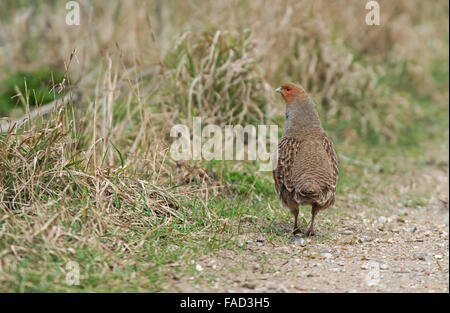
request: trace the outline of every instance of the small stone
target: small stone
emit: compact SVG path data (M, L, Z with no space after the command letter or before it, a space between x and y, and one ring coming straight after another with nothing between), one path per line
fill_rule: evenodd
M194 288L197 289L199 288L199 285L194 285Z
M383 270L388 269L388 265L383 263L381 264L380 265L380 269L385 269Z
M442 255L438 254L434 256L436 260L437 259L441 259L444 257Z
M367 264L363 264L361 267L361 269L366 270L369 268Z
M196 270L200 272L203 271L203 267L199 264L196 265Z
M378 219L379 223L382 223L383 224L387 222L387 218L384 216L380 216Z
M426 261L426 257L427 257L425 253L414 253L413 258L417 260Z
M330 253L322 253L321 256L326 259L330 259L334 256Z
M214 260L210 260L206 265L208 267L213 267L216 261L213 259Z
M295 237L294 239L294 243L302 246L306 245L307 241L303 238L299 237Z
M325 253L329 253L329 249L327 248L322 248L320 251L320 253L323 253L321 254Z
M281 286L275 289L277 290L275 291L283 293L288 293L289 291L283 286Z
M245 283L241 286L244 288L251 289L255 289L256 285L252 283L248 282Z
M343 233L343 235L352 235L353 233L353 231L349 230L345 230Z

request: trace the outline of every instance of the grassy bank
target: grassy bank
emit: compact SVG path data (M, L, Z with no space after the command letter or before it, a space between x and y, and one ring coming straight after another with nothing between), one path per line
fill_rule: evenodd
M364 4L357 0L345 3L322 1L220 2L81 1L81 26L66 26L64 4L54 1L41 1L32 6L25 2L3 1L0 7L1 83L0 106L1 123L20 117L53 99L68 96L55 110L0 135L0 285L2 291L169 291L172 283L187 275L193 285L214 283L216 278L206 275L196 260L226 249L241 250L240 235L247 233L261 233L273 245L289 243L290 214L278 204L270 172L258 172L258 164L244 161L176 162L169 155L171 127L176 124L190 125L193 116L201 116L204 124L276 124L283 128L285 108L273 91L283 81L301 82L314 99L325 128L335 143L340 162L337 208L322 215L319 222L320 234L312 240L317 243L329 240L327 233L337 227L332 217L357 210L359 205L372 207L373 211L402 201L413 207L423 206L428 190L400 192L395 183L414 172L424 170L429 163L448 169L448 160L438 156L448 155L448 3L442 0L427 6L419 1L406 1L382 2L382 26L369 28L364 22ZM71 261L80 264L80 286L69 286L66 282L66 264ZM310 213L304 207L305 223ZM381 199L375 195L392 195ZM430 150L437 156L430 159Z

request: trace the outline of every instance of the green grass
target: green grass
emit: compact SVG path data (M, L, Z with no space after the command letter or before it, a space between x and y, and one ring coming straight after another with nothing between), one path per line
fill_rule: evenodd
M46 104L54 100L57 92L58 88L53 89L54 86L62 82L64 76L63 72L57 70L46 68L41 68L33 72L19 71L15 72L8 75L9 78L3 82L0 87L0 117L7 116L13 108L24 114L26 108L26 97L29 96L29 104L31 109L37 105L41 105ZM21 101L20 93L25 99L25 101Z
M213 284L220 275L206 274L195 267L200 257L216 255L223 250L232 249L238 254L246 251L246 243L238 243L243 235L257 234L273 245L288 245L291 239L292 215L278 203L271 172L258 172L258 163L246 161L176 162L167 156L170 126L178 123L189 124L188 118L198 115L214 125L266 123L279 125L280 136L284 122L284 107L271 93L277 84L286 81L303 82L315 100L325 129L333 140L340 160L337 200L334 208L320 214L316 225L320 234L312 239L312 245L328 242L339 221L352 218L364 205L375 216L399 203L411 209L426 205L426 193L402 193L396 185L398 179L426 169L428 149L435 149L437 154L448 153L448 39L444 41L447 51L424 51L419 57L401 52L395 38L374 37L386 51L377 56L372 53L372 43L360 43L356 27L354 43L351 34L342 34L347 24L334 23L312 9L306 16L286 15L287 23L280 25L264 11L240 1L235 7L248 18L235 25L207 23L201 28L194 27L201 21L178 25L182 5L171 11L171 3L165 10L170 21L157 39L147 31L127 33L135 28L128 16L135 16L140 25L147 25L136 12L130 11L133 6L117 5L114 10L96 10L95 21L85 34L84 24L77 31L99 42L79 52L81 65L73 63L83 77L99 68L99 74L86 83L82 99L34 121L14 134L0 134L0 291L13 292L172 291L170 283L183 277L193 284ZM58 43L80 44L71 32L51 24L50 35L36 23L45 14L61 14L61 7L52 2L39 2L29 21L36 29L23 37L20 47L26 50L19 58L11 57L18 70L7 73L0 85L0 116L19 117L25 115L27 99L13 98L18 93L28 96L30 109L53 100L52 84L61 82L64 75L41 56L52 50L70 51ZM80 264L80 286L67 286L65 267L70 260ZM423 32L410 37L420 40L441 21L448 23L448 13L437 18L428 16ZM0 13L28 6L26 1L0 3ZM134 74L150 65L157 69L154 74L135 82ZM120 87L114 88L111 102L105 82L113 80L117 70ZM301 207L300 227L306 228L310 218L310 207ZM259 256L263 273L273 273L276 269L265 265L271 256ZM111 28L111 37L106 44L99 35L104 27ZM230 270L238 275L246 269L246 263L235 263ZM112 58L113 72L102 66L106 54ZM153 59L146 56L159 49L168 51ZM122 47L119 61L110 42ZM4 25L21 26L5 15ZM172 47L159 46L158 40L166 43L169 39L175 42ZM349 17L338 10L332 14L336 19ZM392 19L399 23L398 12L391 10ZM428 73L416 73L417 67L429 69ZM353 54L349 67L345 66L348 54ZM191 16L196 19L201 15L185 14L182 20ZM433 39L440 42L442 35L435 33ZM151 16L152 28L159 18ZM252 25L259 25L258 29L246 29ZM99 0L96 9L106 4ZM31 72L19 68L37 68ZM6 26L5 35L11 35Z
M24 292L77 291L163 291L170 277L194 276L193 284L213 283L216 278L207 276L195 269L195 260L204 255L213 255L216 251L224 249L235 249L239 234L257 232L265 235L267 241L276 245L288 243L292 218L288 211L280 207L274 191L272 182L268 179L270 172L261 176L250 174L244 175L239 172L225 170L224 180L235 191L233 196L217 196L210 198L206 206L200 199L184 203L181 218L157 218L153 224L130 227L125 231L119 228L110 231L95 239L110 246L117 238L123 244L131 245L132 251L117 247L110 250L89 245L74 246L71 237L67 236L65 245L56 250L51 248L43 236L38 236L30 243L26 243L26 249L31 249L15 265L4 269L4 273L16 277L5 285L3 290ZM359 202L377 207L377 203L371 202L370 195L377 191L378 186L367 182L370 178L357 169L353 174L347 171L350 165L342 163L338 190L342 193L349 191L360 196ZM320 215L322 234L313 239L317 244L330 239L325 230L334 228L333 216L341 210L345 213L349 208L337 201L337 207ZM81 278L79 286L67 286L65 282L65 273L61 270L68 261L74 261L80 264ZM75 235L81 232L87 222L64 224L64 230ZM141 207L120 206L116 208L124 212L137 210L139 215L149 214ZM301 210L305 217L300 220L300 226L306 227L310 214L310 209L302 206ZM13 238L2 235L0 248L4 249L15 242ZM81 200L69 204L73 212L82 211L85 203ZM408 206L422 205L419 198L408 201ZM392 168L391 172L376 174L387 177L398 171ZM50 211L59 210L57 206L46 208ZM140 247L135 247L136 242L144 242ZM380 165L387 160L380 158ZM240 272L243 268L235 268L236 272ZM285 225L281 229L279 222ZM252 168L246 168L250 173ZM83 197L89 197L87 192Z
M30 241L17 242L13 237L3 233L0 238L0 249L6 249L11 245L17 245L24 249L23 257L17 260L10 259L11 265L4 268L4 274L11 278L3 286L3 290L25 292L76 291L164 291L169 277L193 276L193 284L205 283L212 284L216 278L207 276L195 269L195 260L204 255L213 255L221 249L236 249L239 235L251 232L264 234L267 241L276 245L289 243L292 217L286 209L279 207L270 172L258 172L256 163L243 161L211 162L204 164L204 168L227 189L224 193L211 196L206 203L204 197L195 197L189 200L178 199L180 207L179 217L156 214L146 201L148 194L142 190L142 196L131 205L119 195L129 191L119 183L123 178L120 173L110 178L119 190L112 190L112 202L103 200L104 205L96 205L92 202L93 190L81 177L69 175L83 169L82 163L68 162L64 186L73 185L71 199L47 207L40 214L52 215L62 210L70 218L58 218L65 233L63 246L51 247L43 232ZM417 165L426 151L426 145L388 145L384 147L362 143L340 142L337 146L338 151L351 159L367 163L362 165L341 161L337 195L358 194L358 199L352 200L351 205L338 201L335 208L320 215L322 234L313 239L318 244L330 239L326 230L334 229L333 217L337 214L343 214L359 204L382 208L383 204L372 200L372 193L383 193L386 187L392 185L391 176L409 172L411 161ZM108 202L112 205L109 214L121 214L122 225L116 226L110 220L108 229L97 235L95 217ZM50 133L38 141L31 141L29 150L23 150L25 157L32 159L35 154L59 143L62 133ZM65 281L65 263L72 261L80 263L81 278L79 286L68 286ZM56 186L47 195L44 188L40 191L42 204L57 199L60 192ZM310 217L310 207L301 207L300 227L306 227ZM18 206L14 214L16 219L29 223L35 218L21 213ZM424 204L418 195L407 200L407 205L414 207ZM49 159L44 158L38 163L47 170L51 170L54 163ZM54 177L42 176L40 186L54 182ZM85 236L95 241L81 243L75 240L75 236ZM116 148L118 166L123 165L124 155ZM16 178L9 176L11 186ZM26 169L20 176L28 175ZM194 187L198 182L192 181ZM237 273L243 269L236 268ZM400 160L411 160L404 163Z

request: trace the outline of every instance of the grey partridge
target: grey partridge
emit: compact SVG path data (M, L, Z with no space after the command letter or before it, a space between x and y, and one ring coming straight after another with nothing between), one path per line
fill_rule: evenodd
M289 209L294 216L294 233L303 232L298 228L297 221L299 210L299 205L312 205L312 215L309 227L305 234L314 236L314 220L318 212L331 207L335 201L336 186L338 178L338 164L333 145L323 129L317 112L314 103L301 86L288 83L275 90L280 93L286 103L286 123L284 131L278 145L276 166L273 172L274 181L277 193L283 206Z

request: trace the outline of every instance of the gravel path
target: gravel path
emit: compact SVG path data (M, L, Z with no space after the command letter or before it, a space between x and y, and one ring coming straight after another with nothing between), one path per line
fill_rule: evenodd
M410 205L406 202L375 209L369 205L352 204L351 195L341 201L337 210L331 211L318 220L317 229L320 235L312 237L294 237L288 234L291 225L281 223L275 226L286 232L284 243L272 243L267 240L265 235L257 232L249 232L239 238L236 248L222 251L213 256L205 256L197 261L198 267L204 273L203 277L212 277L208 283L195 285L192 277L184 276L167 286L169 290L185 292L449 292L449 219L448 196L448 172L441 168L431 168L399 180L399 194L395 196L402 199L402 191L411 188L418 191L434 186L424 205ZM342 209L344 205L348 206L347 210Z

